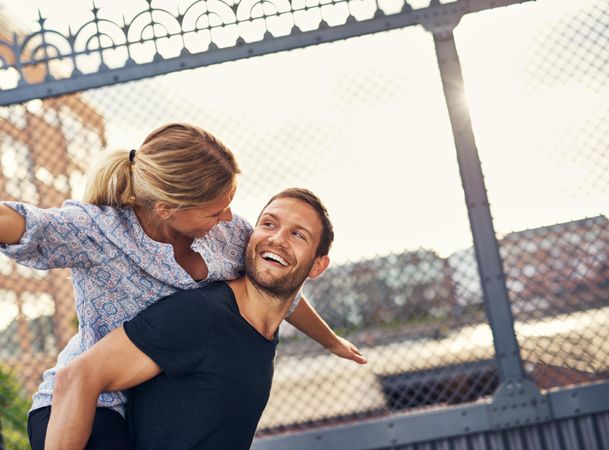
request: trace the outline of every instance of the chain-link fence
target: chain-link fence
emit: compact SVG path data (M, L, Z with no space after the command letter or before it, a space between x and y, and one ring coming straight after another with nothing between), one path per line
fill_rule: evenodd
M513 28L509 19L487 34L486 49L463 46L461 53L466 81L477 93L470 102L496 230L498 234L513 312L517 322L516 330L526 370L542 389L604 379L608 377L609 299L609 176L609 127L607 120L609 109L609 79L607 62L609 55L609 3L605 1L586 1L574 3L561 3L552 11L543 3L522 7L523 19L518 32L524 36L508 47L500 41ZM489 57L488 48L502 53L492 64L480 64ZM483 21L483 17L472 17L462 23L464 36L470 22Z
M286 324L282 328L271 399L259 425L259 435L340 423L420 408L470 402L492 394L499 383L491 331L486 318L462 188L431 35L421 28L408 28L320 46L198 69L0 109L0 187L3 200L18 200L50 208L82 192L83 173L93 154L107 147L136 148L150 130L168 121L189 121L212 131L234 151L243 171L233 209L253 222L270 195L287 186L308 186L324 200L336 225L332 267L320 279L306 283L305 294L331 326L361 348L370 361L365 367L336 358ZM544 389L608 378L609 311L609 129L606 118L609 112L609 1L597 0L574 2L539 0L534 3L467 16L455 31L472 117L499 241L526 372ZM45 368L53 367L56 355L77 329L68 271L33 271L0 256L0 419L6 448L25 448L25 414Z

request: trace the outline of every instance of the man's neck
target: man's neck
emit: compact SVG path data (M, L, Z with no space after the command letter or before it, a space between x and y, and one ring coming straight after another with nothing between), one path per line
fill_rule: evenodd
M241 278L227 282L233 291L241 314L254 328L268 340L273 340L275 334L281 323L287 314L293 300L294 296L288 299L283 299L277 298L259 289L246 277Z

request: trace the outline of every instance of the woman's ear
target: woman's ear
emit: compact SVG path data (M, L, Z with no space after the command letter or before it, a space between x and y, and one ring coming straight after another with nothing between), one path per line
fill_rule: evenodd
M160 202L158 202L154 204L154 210L156 214L159 218L163 220L167 220L173 213L174 210L166 203Z

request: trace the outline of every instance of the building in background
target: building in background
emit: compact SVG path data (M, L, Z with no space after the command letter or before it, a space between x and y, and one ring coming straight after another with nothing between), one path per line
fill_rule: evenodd
M44 208L60 206L66 198L79 198L83 185L83 174L93 155L106 146L104 117L78 93L58 98L31 101L24 104L0 108L0 188L2 199L30 203ZM44 369L53 366L56 354L76 331L74 306L68 270L39 271L20 266L0 255L0 363L21 373L27 391L35 390ZM0 40L11 40L12 33L25 34L24 27L5 9L0 6ZM29 67L24 73L31 82L46 76L44 65ZM0 46L0 57L11 63L14 56L7 48Z
M305 287L307 295L316 305L333 328L361 331L359 338L372 345L413 335L420 337L424 334L433 334L438 332L437 326L453 313L455 302L452 271L446 260L437 255L434 251L421 249L397 254L391 254L332 267L320 278L308 281Z
M512 308L515 315L524 319L533 312L543 315L554 315L574 311L609 306L609 220L603 215L589 218L511 233L501 240L501 247L508 288L512 298Z

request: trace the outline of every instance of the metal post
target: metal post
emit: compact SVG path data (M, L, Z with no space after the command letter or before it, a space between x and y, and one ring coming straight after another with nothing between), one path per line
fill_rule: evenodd
M457 154L459 167L474 243L476 257L487 313L492 330L500 379L503 382L510 380L523 380L524 374L519 347L514 330L514 321L510 306L498 243L496 239L480 162L474 136L468 107L465 100L464 86L460 63L452 29L429 29L433 34L437 57Z

